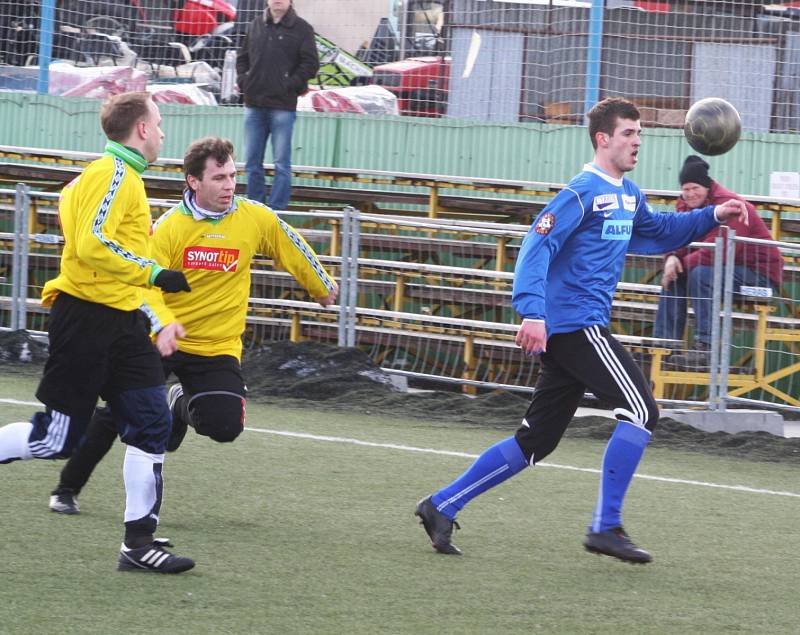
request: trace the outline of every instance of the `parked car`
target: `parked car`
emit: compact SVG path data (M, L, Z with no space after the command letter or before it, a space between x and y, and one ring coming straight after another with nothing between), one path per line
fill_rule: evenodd
M413 57L376 66L373 70L372 82L389 90L397 96L400 115L440 117L446 112L451 57L425 56L423 57Z

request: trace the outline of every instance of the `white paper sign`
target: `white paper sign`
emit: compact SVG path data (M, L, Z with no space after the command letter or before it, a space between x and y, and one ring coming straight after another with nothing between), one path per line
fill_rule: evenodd
M770 181L769 196L779 198L788 198L795 199L800 198L800 172L770 172Z

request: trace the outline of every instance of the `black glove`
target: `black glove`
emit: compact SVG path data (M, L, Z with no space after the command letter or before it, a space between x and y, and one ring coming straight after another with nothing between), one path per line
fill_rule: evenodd
M184 291L192 291L185 276L182 272L174 270L164 269L158 273L154 281L154 285L158 287L164 292L169 293Z

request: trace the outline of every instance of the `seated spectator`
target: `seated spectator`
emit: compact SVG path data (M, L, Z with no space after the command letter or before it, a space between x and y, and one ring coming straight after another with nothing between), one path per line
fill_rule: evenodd
M673 364L690 368L704 369L709 366L711 345L713 270L714 250L706 248L692 250L684 248L666 255L661 285L663 289L660 300L654 330L654 337L683 340L687 316L687 300L691 300L695 315L694 350L684 355L672 355L669 359ZM777 247L772 246L737 243L735 248L734 293L739 293L741 286L769 287L777 294L782 283L783 259ZM744 200L709 177L709 164L700 157L692 155L687 157L679 175L681 196L676 205L676 211L682 212L706 206L719 204L733 198ZM766 225L751 203L746 202L749 225L735 220L728 225L736 231L736 236L773 240ZM717 226L701 242L713 242L721 230Z

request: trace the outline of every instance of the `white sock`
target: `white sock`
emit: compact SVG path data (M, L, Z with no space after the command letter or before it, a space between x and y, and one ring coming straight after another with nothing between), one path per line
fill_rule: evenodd
M124 518L125 522L134 521L152 515L158 523L158 516L152 513L159 496L160 474L158 480L153 466L163 464L164 454L153 454L147 453L135 447L128 445L125 456L123 468L123 473L126 492L126 506Z
M27 460L32 459L33 457L29 447L29 439L32 429L32 422L26 421L24 422L14 422L0 428L0 463L16 459Z

